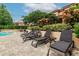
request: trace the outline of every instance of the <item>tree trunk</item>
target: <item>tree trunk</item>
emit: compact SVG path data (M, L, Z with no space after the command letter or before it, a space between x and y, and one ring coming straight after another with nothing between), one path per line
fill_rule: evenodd
M65 23L65 19L63 17L62 22L63 23Z

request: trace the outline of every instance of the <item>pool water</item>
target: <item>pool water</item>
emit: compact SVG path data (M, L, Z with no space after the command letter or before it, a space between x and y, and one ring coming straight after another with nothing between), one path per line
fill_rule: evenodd
M0 36L6 36L11 35L11 32L0 32Z

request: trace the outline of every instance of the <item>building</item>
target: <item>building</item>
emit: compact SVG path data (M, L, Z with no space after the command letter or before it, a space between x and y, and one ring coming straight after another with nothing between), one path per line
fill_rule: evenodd
M70 19L66 19L71 17L71 14L69 12L70 6L74 4L73 2L72 4L70 4L66 6L63 7L63 8L56 10L53 11L54 14L59 17L59 21L63 23L65 23Z
M19 26L24 26L25 25L23 21L20 20L20 21L14 23Z

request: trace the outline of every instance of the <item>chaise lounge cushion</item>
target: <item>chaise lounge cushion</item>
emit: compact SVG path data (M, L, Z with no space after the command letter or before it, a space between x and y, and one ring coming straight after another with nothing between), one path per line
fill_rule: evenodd
M70 45L71 43L71 42L59 41L57 42L56 42L53 44L51 44L51 48L53 48L62 52L66 52L66 51Z

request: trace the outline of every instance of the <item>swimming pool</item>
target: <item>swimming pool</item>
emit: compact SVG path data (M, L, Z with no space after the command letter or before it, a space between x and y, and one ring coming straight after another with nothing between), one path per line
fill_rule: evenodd
M0 36L7 36L12 34L12 32L0 32Z

